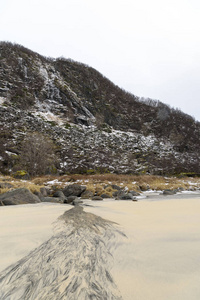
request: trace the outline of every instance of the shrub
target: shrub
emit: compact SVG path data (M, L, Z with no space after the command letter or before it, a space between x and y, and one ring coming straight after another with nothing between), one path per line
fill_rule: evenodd
M29 133L25 138L21 145L20 161L20 165L32 176L40 175L48 173L49 171L53 169L55 173L55 168L53 168L56 159L54 151L55 146L54 145L52 141L43 135L38 133Z

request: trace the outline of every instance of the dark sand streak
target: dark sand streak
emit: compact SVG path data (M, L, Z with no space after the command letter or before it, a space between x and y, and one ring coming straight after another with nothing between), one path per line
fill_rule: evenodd
M6 269L0 273L0 300L41 300L46 299L51 300L58 300L62 299L73 300L115 300L122 299L121 295L114 282L110 272L113 262L112 251L117 245L116 240L119 235L125 236L122 232L117 229L114 223L93 214L84 212L82 207L78 206L65 212L54 224L55 234L46 242L41 245L24 258Z

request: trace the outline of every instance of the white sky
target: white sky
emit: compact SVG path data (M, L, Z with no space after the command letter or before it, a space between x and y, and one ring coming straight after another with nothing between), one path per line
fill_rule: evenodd
M162 101L191 115L200 121L200 0L56 0L0 0L0 40L4 40L19 43L43 55L54 57L64 56L87 64L95 68L117 85L138 96L148 97Z

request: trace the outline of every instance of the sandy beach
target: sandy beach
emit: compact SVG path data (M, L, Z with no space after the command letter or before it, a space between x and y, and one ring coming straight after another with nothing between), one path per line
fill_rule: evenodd
M158 199L154 201L144 200L135 202L131 201L118 201L106 200L98 202L86 200L84 209L72 210L70 205L44 204L24 205L4 207L0 208L0 224L1 228L0 237L0 299L49 299L88 299L161 300L196 300L200 298L200 287L199 283L200 271L200 197L186 196L188 197L165 197L162 201Z
M113 269L114 278L123 298L129 300L134 299L141 300L146 299L151 300L156 299L169 300L185 300L191 299L196 300L200 298L200 287L199 283L200 271L200 199L175 199L167 200L162 201L143 201L134 203L130 202L121 202L98 204L101 208L98 214L118 223L123 229L127 237L119 246L114 253L116 263ZM87 210L97 214L98 207L87 209Z

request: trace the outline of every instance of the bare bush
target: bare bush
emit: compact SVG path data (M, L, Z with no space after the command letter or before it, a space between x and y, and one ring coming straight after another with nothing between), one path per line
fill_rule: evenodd
M38 133L29 133L25 138L21 145L20 164L29 174L33 176L40 175L48 173L55 172L55 166L56 157L54 151L55 147L52 140L49 139L43 135Z

